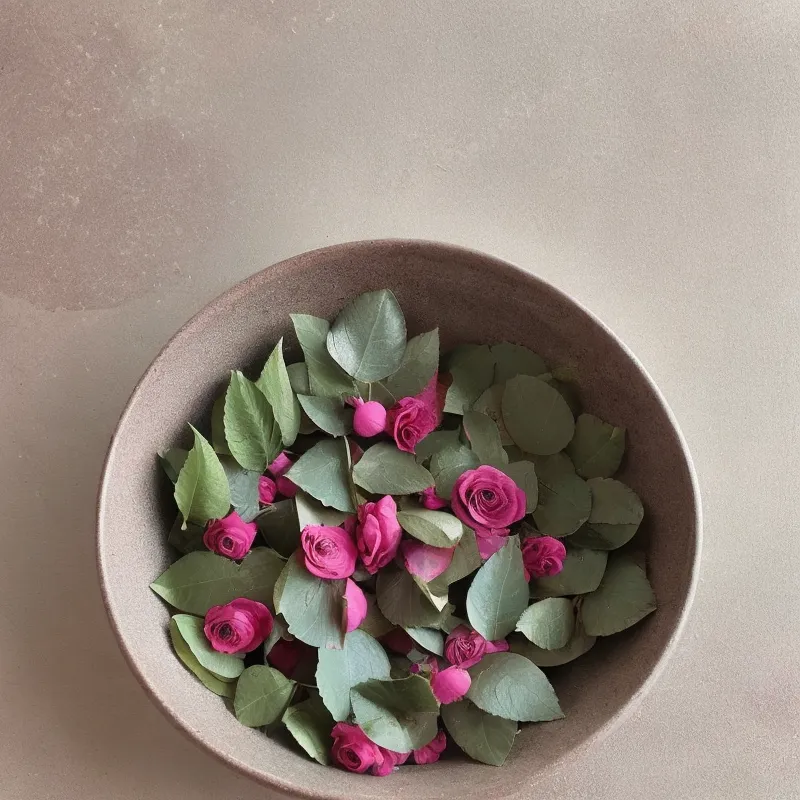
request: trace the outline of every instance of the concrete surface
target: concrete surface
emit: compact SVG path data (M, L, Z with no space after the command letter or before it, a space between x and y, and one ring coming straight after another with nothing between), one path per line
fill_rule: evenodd
M0 601L0 758L2 799L264 798L267 792L212 760L179 735L148 702L119 656L100 601L94 566L94 498L107 441L134 382L169 335L199 307L235 281L287 255L337 241L384 236L422 237L463 243L518 262L569 292L601 316L639 355L669 399L683 427L701 477L706 519L702 579L686 633L666 673L632 719L534 793L555 800L787 799L800 797L800 574L797 398L800 391L800 226L800 7L797 3L717 0L588 2L308 0L61 0L57 3L0 1Z

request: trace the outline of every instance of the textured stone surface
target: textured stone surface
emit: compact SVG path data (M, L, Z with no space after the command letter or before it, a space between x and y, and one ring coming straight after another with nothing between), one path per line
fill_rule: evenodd
M800 390L798 302L800 10L795 2L730 3L717 0L530 3L374 3L361 0L110 3L97 0L0 2L0 449L0 583L4 736L0 738L4 799L263 798L270 793L209 757L169 726L130 676L106 622L94 572L94 499L107 441L134 383L169 336L206 302L243 277L290 255L333 242L385 236L409 236L460 242L518 262L570 293L604 319L640 357L671 403L689 442L703 487L705 541L700 583L685 633L659 681L623 726L522 793L559 800L675 800L785 800L800 797L800 702L796 688L800 649L797 525L800 507L794 474L800 438L794 410Z

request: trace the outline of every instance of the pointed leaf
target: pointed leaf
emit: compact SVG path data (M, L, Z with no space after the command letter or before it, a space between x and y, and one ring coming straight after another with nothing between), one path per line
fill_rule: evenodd
M619 469L625 449L625 428L615 427L590 414L581 414L576 421L575 433L567 448L567 452L574 464L577 472L582 478L609 478Z
M283 355L283 340L281 337L268 359L256 384L267 399L272 409L275 420L280 430L284 446L288 447L293 444L297 436L301 420L299 404L293 390Z
M544 649L553 650L565 647L573 635L575 624L575 616L572 602L565 598L547 598L531 605L521 616L517 624L516 630L520 632L533 643Z
M448 512L418 508L405 510L397 512L397 519L401 526L409 535L422 542L436 548L453 548L461 538L463 531L462 523L454 516Z
M300 527L294 501L289 498L270 505L263 509L255 519L259 531L265 543L272 548L280 555L287 559L300 545Z
M467 699L442 706L441 711L443 723L457 745L469 756L477 761L494 766L502 766L512 748L517 732L517 722L485 713Z
M516 444L525 452L541 455L547 455L556 453L564 448L572 438L575 426L571 410L558 391L540 379L525 375L520 375L507 381L502 402L503 418L507 431Z
M353 380L338 366L327 350L327 339L330 329L330 325L327 320L305 314L292 314L291 317L297 337L303 351L307 368L310 391L312 395L338 398L354 394L355 386Z
M464 527L462 536L454 551L452 560L448 568L439 576L428 584L429 589L436 594L442 595L447 593L449 585L466 577L479 568L482 562L478 549L475 534L471 529Z
M438 610L426 597L411 575L393 564L379 571L376 589L378 607L385 618L396 625L403 627L439 627L445 610Z
M298 395L302 394L307 395L311 394L311 390L308 369L304 361L286 365L286 368L292 390Z
M223 680L216 676L201 665L181 635L176 622L171 618L169 625L169 632L171 641L177 656L182 662L208 689L220 696L233 699L235 691L235 682Z
M301 531L308 525L322 525L335 527L340 525L348 516L348 512L324 506L310 495L302 491L298 491L294 499L295 501L298 524Z
M243 657L221 653L213 649L204 632L204 622L202 618L186 614L177 614L172 617L184 641L200 664L219 678L232 680L238 677L244 670Z
M432 653L440 656L444 656L444 637L441 631L430 628L408 627L405 630L416 643L426 650Z
M226 394L222 394L215 401L212 408L211 421L211 443L213 448L218 454L225 455L230 455L230 452L225 435L224 420L224 414Z
M298 395L298 401L309 418L318 428L334 437L344 436L352 432L353 409L346 407L340 399L307 395Z
M462 414L471 408L476 401L493 382L495 361L489 346L468 344L457 347L452 353L449 360L449 371L453 380L447 392L444 411L448 413Z
M261 473L242 468L232 457L223 455L219 459L225 472L230 491L231 504L235 510L245 522L251 522L260 512L259 492L259 480Z
M317 695L312 695L309 699L291 706L285 711L282 721L300 747L312 758L322 765L328 765L330 761L331 732L334 725L334 720Z
M262 473L278 454L281 448L280 430L275 423L271 407L261 390L240 372L234 371L225 397L224 420L225 435L231 454L241 466L247 469Z
M299 487L326 506L350 513L354 512L351 496L346 441L327 439L318 443L300 457L287 473L287 477Z
M159 459L163 469L172 483L176 483L180 472L188 456L189 451L179 448L171 448L159 454Z
M197 430L191 426L194 434L194 446L188 455L176 482L174 492L175 501L186 523L191 522L202 524L211 519L217 519L226 516L230 507L230 492L226 476L217 456L207 441Z
M396 372L386 379L385 384L387 390L396 398L414 396L422 392L438 369L439 359L439 336L438 328L429 332L421 334L409 340L406 346L402 361Z
M430 472L416 462L413 455L398 450L393 444L380 443L368 448L353 470L353 479L356 484L368 492L383 495L389 494L404 495L420 492L435 483Z
M234 711L238 721L249 727L260 727L269 725L282 717L294 693L296 685L277 670L265 665L255 665L247 668L239 678L234 699Z
M192 523L184 523L181 515L179 513L168 535L168 544L183 554L187 554L191 552L207 550L203 541L205 526Z

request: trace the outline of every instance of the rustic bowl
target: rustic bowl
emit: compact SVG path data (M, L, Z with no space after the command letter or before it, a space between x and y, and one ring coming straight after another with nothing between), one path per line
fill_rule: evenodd
M580 746L587 746L618 723L652 685L679 635L694 590L701 535L699 493L690 457L671 411L651 379L630 351L598 320L568 296L518 268L488 255L440 243L388 240L344 244L299 255L248 278L203 309L171 339L142 378L123 413L109 450L99 497L98 522L98 563L104 596L111 622L130 666L150 696L179 728L226 763L268 786L298 796L316 798L423 798L514 796L554 769ZM196 681L172 653L167 633L168 608L147 586L173 559L165 543L171 518L155 453L186 438L186 422L203 420L230 370L261 361L282 334L293 347L289 313L304 312L330 318L357 293L391 287L404 309L412 334L439 326L444 350L459 342L512 341L530 346L553 364L572 364L578 371L584 408L629 430L623 477L643 498L647 519L637 536L647 553L650 577L660 604L658 611L627 632L599 642L587 656L549 672L567 717L560 721L524 726L505 766L497 768L466 761L457 756L423 768L407 767L384 779L355 775L320 765L238 722L224 702Z

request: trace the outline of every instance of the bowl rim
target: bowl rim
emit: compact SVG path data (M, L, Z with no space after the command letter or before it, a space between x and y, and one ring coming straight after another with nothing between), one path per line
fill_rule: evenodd
M125 661L146 694L173 725L192 742L227 765L258 783L286 795L314 800L343 800L351 796L335 791L322 793L299 787L291 782L255 769L197 736L184 723L182 719L144 676L130 647L121 632L110 600L109 577L105 561L104 522L111 464L120 442L120 432L139 397L143 384L160 363L176 341L191 335L194 329L216 306L232 302L239 296L249 293L251 286L261 280L264 273L288 267L297 268L299 262L379 247L417 247L433 255L479 259L485 266L508 275L515 275L534 283L575 307L599 327L633 363L657 401L674 431L687 468L695 510L695 535L688 588L671 634L654 666L617 713L587 737L558 756L550 765L549 770L560 767L568 755L579 753L613 733L631 714L659 679L683 634L699 581L703 533L702 501L698 477L686 440L673 411L658 386L637 356L608 326L581 302L536 274L508 260L466 246L434 240L401 237L357 240L330 245L296 254L266 267L241 280L202 306L164 344L137 382L114 428L103 464L96 504L96 562L102 598L111 627Z

